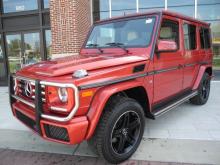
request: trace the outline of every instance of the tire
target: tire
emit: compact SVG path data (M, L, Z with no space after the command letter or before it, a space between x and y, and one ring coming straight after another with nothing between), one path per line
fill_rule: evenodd
M96 150L95 152L100 156L107 160L108 162L116 164L120 163L126 160L135 152L139 145L141 141L143 135L145 124L145 118L144 113L142 108L135 100L128 98L120 96L113 96L108 102L101 117L98 125L92 138L87 142L91 147Z
M208 100L210 92L210 82L211 80L209 74L205 72L199 86L198 91L198 95L197 95L190 99L190 102L193 104L198 105L202 105L206 104L206 103Z

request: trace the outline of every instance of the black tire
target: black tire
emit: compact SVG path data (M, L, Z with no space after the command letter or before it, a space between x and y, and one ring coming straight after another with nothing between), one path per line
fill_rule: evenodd
M198 91L198 95L197 95L190 99L190 102L193 104L198 105L202 105L206 104L206 103L208 100L210 92L210 82L211 80L209 74L205 72L199 86Z
M128 98L120 96L113 96L108 102L101 117L98 125L92 138L87 142L92 148L96 150L95 152L100 156L107 160L108 162L116 164L120 163L126 160L135 152L139 145L141 141L143 135L145 124L145 118L144 113L142 108L135 100Z

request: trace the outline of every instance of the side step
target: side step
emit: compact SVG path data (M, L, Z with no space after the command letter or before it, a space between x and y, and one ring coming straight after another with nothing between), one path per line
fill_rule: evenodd
M153 114L154 117L156 118L173 109L181 104L185 102L191 98L197 95L198 93L198 91L193 91L193 92L181 98L170 104L169 104L162 108L158 110L154 113Z

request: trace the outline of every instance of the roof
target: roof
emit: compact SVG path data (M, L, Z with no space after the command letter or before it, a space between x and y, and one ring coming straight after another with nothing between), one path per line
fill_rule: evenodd
M111 21L122 19L130 18L135 17L148 15L159 14L171 16L179 18L193 22L199 23L202 24L209 26L210 24L206 22L190 17L179 13L167 10L150 10L152 11L138 13L132 14L128 14L124 16L113 17L113 18L101 20L102 21L98 21L95 23L102 23L106 22Z

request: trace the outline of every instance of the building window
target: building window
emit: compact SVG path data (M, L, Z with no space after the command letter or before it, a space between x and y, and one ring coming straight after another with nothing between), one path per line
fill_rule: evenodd
M38 9L38 5L37 0L3 0L3 7L4 13L18 12L23 11L34 10Z
M185 15L187 15L191 17L195 17L195 1L193 0L184 0L186 1L178 0L167 0L168 4L168 10L170 10L176 12L181 13Z
M185 49L188 50L192 50L196 49L196 26L187 24L184 24L183 27L184 37L184 41Z
M1 43L0 48L0 85L4 85L2 83L6 78L6 74L4 62L3 57L2 43L2 39L0 34L0 45Z
M110 17L109 4L109 0L93 0L93 15L94 21L96 21L108 18Z
M49 0L44 0L44 8L49 8Z
M220 21L209 21L210 24L211 22L212 37L213 50L214 54L216 57L220 57L220 27L219 29L220 25Z
M139 0L139 10L140 12L149 10L150 9L164 9L165 7L165 0L155 0L157 1L153 0Z
M198 9L197 18L203 20L220 20L220 11L219 13L220 6L220 2L219 0L213 1L215 0L210 1L198 0Z
M52 45L51 36L51 30L45 30L45 35L46 43L46 47L47 59L51 59L51 54L52 56L51 49L51 43Z
M112 16L122 16L127 14L134 13L137 11L136 6L136 0L113 0L111 1L112 3Z

